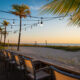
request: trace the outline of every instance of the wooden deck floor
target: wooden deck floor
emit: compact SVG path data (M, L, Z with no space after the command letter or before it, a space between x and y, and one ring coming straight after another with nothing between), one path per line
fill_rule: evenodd
M32 80L29 78L24 76L24 75L23 71L18 70L15 66L14 71L8 71L8 69L5 70L5 65L4 61L1 61L0 59L0 80ZM46 80L51 80L47 78ZM43 78L42 80L44 80ZM6 72L6 70L7 70L7 71ZM27 75L26 74L26 76L27 76Z
M19 71L9 72L7 71L6 73L4 69L5 69L4 66L4 62L0 61L0 80L24 80L24 76L23 73ZM26 78L26 80L27 80L27 79Z

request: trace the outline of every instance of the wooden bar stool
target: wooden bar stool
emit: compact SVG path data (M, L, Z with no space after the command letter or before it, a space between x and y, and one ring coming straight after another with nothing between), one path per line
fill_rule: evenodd
M33 80L43 80L41 79L45 80L49 79L50 80L51 78L51 73L46 72L46 70L50 70L50 68L48 67L41 68L37 70L36 71L35 66L32 60L28 58L24 58L25 72L26 70L25 74L26 73L25 75Z

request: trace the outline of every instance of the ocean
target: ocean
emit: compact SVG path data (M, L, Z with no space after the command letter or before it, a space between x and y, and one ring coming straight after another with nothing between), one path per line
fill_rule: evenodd
M24 43L22 44L27 44L38 45L42 45L55 46L80 46L80 44L67 43Z

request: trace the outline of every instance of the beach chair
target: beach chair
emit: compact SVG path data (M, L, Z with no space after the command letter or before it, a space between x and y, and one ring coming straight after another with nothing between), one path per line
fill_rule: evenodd
M54 67L55 66L51 66L51 67L53 74L53 80L80 80L80 75L76 75L65 71L63 71Z
M33 80L50 80L51 78L51 73L47 73L49 72L45 71L51 69L48 67L41 68L37 70L36 71L34 63L31 59L27 58L24 58L24 64L26 73L25 71L26 78L27 77Z
M24 72L24 69L23 60L21 55L16 54L14 55L15 59L16 65L15 65L18 70L23 70Z

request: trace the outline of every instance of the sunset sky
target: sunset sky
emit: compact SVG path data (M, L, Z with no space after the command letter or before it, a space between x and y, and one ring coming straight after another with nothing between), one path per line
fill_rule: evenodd
M71 26L71 25L69 26L68 24L69 20L67 16L66 18L62 19L62 18L60 19L56 18L58 19L54 19L49 21L45 21L43 22L43 26L38 25L37 27L33 27L32 30L30 27L26 26L27 31L26 29L26 31L22 30L21 42L24 43L34 43L36 41L39 43L44 43L46 39L48 43L80 43L80 28L76 26ZM12 9L12 5L15 4L27 4L30 8L32 17L33 16L37 16L35 17L39 16L38 17L40 16L47 17L52 17L52 15L47 15L49 14L43 15L38 14L41 12L39 11L40 7L47 3L47 0L0 0L0 10L9 11L13 10ZM9 40L11 42L17 42L18 38L18 31L16 34L10 33L9 34L7 37L7 41ZM0 12L0 18L7 18L16 19L20 19L14 15ZM14 26L12 30L18 30L19 28L19 26ZM18 25L19 25L19 21L15 21L15 24ZM6 28L8 29L6 30L11 31L10 27L10 26ZM31 22L26 22L28 21L22 23L26 23L31 24ZM12 24L12 21L9 20L10 24ZM0 23L1 22L4 20L0 19Z

